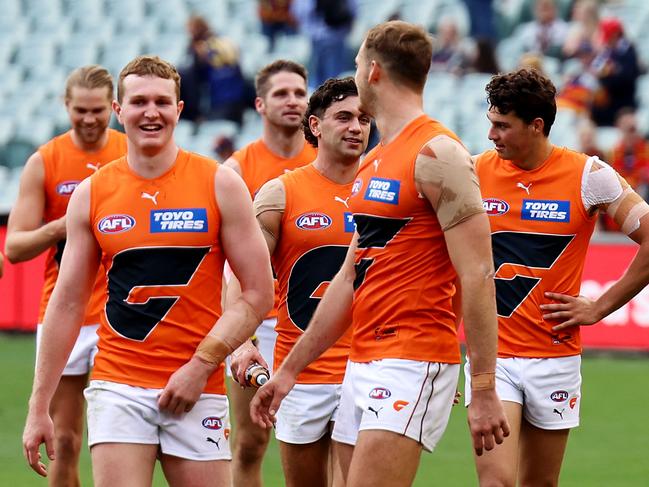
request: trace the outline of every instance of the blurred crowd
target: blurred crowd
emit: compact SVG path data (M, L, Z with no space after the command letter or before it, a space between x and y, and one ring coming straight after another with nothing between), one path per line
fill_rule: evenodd
M518 24L508 26L498 14L494 0L464 0L469 17L468 29L455 15L444 15L428 28L436 38L431 70L461 76L471 73L495 74L503 70L497 54L499 43L504 39L514 39L522 52L517 64L545 71L550 63L559 75L557 104L559 111L565 111L574 116L581 146L574 148L598 156L612 165L645 199L649 199L649 143L638 122L638 80L646 71L622 20L601 14L603 7L618 0L575 0L569 3L556 0L527 0ZM223 118L241 124L243 112L255 104L252 83L243 76L239 61L239 46L211 29L205 18L194 16L188 20L188 63L182 68L183 96L186 104L183 116L192 121ZM353 70L353 60L348 40L358 13L358 0L258 0L258 13L263 33L272 47L278 35L305 34L310 40L309 84L311 89L330 77ZM607 150L600 149L597 135L599 127L610 127L617 142L607 145ZM215 150L220 156L232 149L232 141L220 137L215 143ZM612 221L602 220L602 230L614 230ZM401 18L398 10L390 16L394 19Z

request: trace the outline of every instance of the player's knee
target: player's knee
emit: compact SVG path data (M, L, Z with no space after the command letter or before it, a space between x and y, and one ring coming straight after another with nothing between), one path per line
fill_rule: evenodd
M57 433L55 443L56 441L56 455L57 459L75 459L79 456L80 448L81 450L82 439L81 435L72 431L63 431Z
M544 478L520 478L520 487L554 487L558 486L558 479Z
M253 465L261 461L266 450L268 440L268 436L253 434L249 435L242 435L242 437L238 439L234 454L237 461L243 465Z

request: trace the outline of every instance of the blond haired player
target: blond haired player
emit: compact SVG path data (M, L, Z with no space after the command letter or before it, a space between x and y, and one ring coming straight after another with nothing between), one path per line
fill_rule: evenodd
M113 95L113 80L106 69L96 64L75 69L67 79L65 90L65 104L72 129L54 138L39 148L27 161L21 178L19 195L9 217L5 250L9 261L14 263L29 260L47 250L44 286L40 305L37 330L37 350L41 335L44 314L59 273L61 255L66 242L66 212L71 195L81 181L91 175L100 167L124 155L126 151L126 136L109 128ZM85 317L80 334L66 366L49 409L55 425L55 443L58 454L50 469L49 485L71 486L79 485L78 460L83 437L84 409L83 393L96 351L99 316L105 297L105 283L98 277Z

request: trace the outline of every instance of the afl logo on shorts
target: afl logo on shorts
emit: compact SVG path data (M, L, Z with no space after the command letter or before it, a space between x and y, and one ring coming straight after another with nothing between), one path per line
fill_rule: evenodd
M301 214L296 220L296 226L301 229L306 230L320 230L328 228L332 223L332 219L327 215L322 213L312 212Z
M559 390L553 392L550 397L552 401L557 402L563 402L567 400L568 400L569 396L568 392L563 390Z
M57 185L56 190L57 194L64 196L70 196L76 188L80 183L80 181L63 181Z
M487 198L483 200L483 207L488 216L498 216L506 214L509 211L510 207L508 203L502 200L494 198Z
M202 420L202 424L205 428L213 430L218 430L222 428L222 421L220 418L211 416L213 417L208 417Z
M135 226L136 222L134 218L129 215L120 214L118 215L110 215L103 218L98 224L98 229L101 233L108 234L122 233L131 229Z
M362 188L363 182L361 178L358 178L354 181L351 192L351 196L354 196L360 192L361 188Z
M369 394L369 397L373 399L385 399L390 398L391 394L390 390L387 389L382 387L379 387L372 389Z

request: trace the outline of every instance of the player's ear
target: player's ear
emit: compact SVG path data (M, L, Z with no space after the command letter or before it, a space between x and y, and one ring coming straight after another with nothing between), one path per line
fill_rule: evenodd
M180 118L180 115L184 107L184 101L182 100L180 100L177 105L177 122Z
M255 102L255 108L258 113L262 114L263 108L264 110L264 105L265 105L263 100L261 97L257 96L255 99L254 104Z
M321 135L320 124L320 120L317 116L313 115L309 115L309 127L313 135L317 138Z
M120 103L116 100L112 100L112 109L119 123L123 125L123 122L121 116L121 107Z

